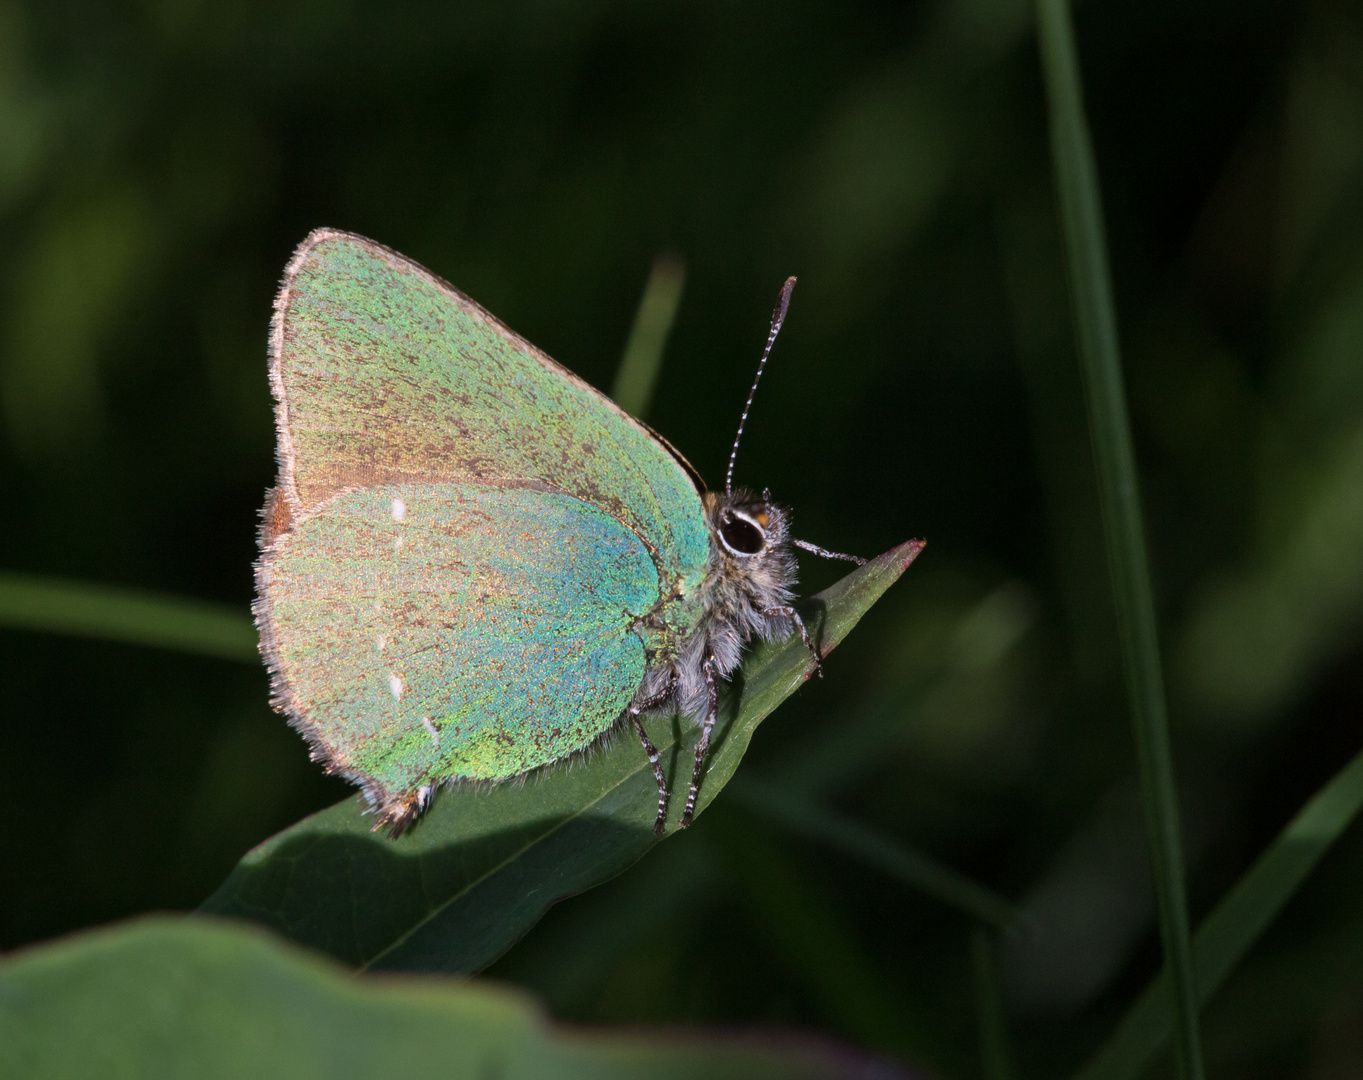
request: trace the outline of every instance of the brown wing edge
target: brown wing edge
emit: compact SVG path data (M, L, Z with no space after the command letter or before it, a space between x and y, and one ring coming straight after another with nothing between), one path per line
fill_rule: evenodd
M276 541L289 530L293 517L279 486L267 491L259 536L261 555L254 565L256 596L251 609L260 638L259 649L268 672L271 690L269 702L273 709L282 714L308 745L311 760L320 763L328 774L337 775L359 788L371 812L376 813L376 830L388 824L399 831L419 815L429 797L423 798L419 792L402 795L391 792L372 777L337 760L304 710L295 701L283 671L268 599L268 589L273 571L273 552Z
M270 679L270 707L283 715L309 746L310 759L321 764L327 773L337 775L359 787L370 809L381 813L379 825L386 819L392 795L370 777L336 760L318 730L295 700L282 667L267 592L273 570L273 549L279 538L288 533L305 508L297 494L288 400L281 371L285 322L288 316L294 279L316 246L330 237L350 235L334 230L317 228L296 248L287 265L274 301L269 333L268 375L275 405L277 484L266 492L259 535L260 556L253 568L257 591L251 610L260 638L259 648Z

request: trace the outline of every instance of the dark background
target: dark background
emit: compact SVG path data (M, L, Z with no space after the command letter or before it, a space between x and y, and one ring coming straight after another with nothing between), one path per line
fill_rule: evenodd
M0 567L248 604L257 513L274 466L264 347L272 293L293 246L319 224L361 231L426 264L595 385L609 388L652 258L665 250L686 258L689 276L649 421L717 483L781 280L799 274L791 315L755 407L737 472L792 506L800 536L867 556L919 535L928 551L813 682L763 728L750 755L754 774L875 709L903 720L893 748L859 761L825 797L1024 904L1036 930L1003 953L1009 1020L1024 1075L1055 1075L1090 1051L1159 962L1105 560L1050 184L1045 114L1028 4L1007 0L924 3L344 3L163 0L132 6L45 1L0 6ZM1167 667L1195 919L1206 911L1308 795L1363 743L1363 10L1346 0L1170 3L1084 3L1076 15L1106 210ZM815 1028L964 1077L978 1076L966 919L722 800L696 827L608 886L560 906L492 971L536 989L561 1018L616 1023L782 1024ZM133 647L6 630L0 633L0 948L151 909L193 908L254 842L346 793L308 763L302 742L268 709L263 671ZM1363 1076L1363 831L1347 833L1206 1015L1214 1075L1328 1079ZM824 587L842 571L809 560L807 588Z

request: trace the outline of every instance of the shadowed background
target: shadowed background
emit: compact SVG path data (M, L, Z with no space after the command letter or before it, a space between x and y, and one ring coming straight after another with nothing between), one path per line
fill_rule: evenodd
M1028 4L994 0L915 4L161 3L0 4L0 568L161 590L246 607L258 510L274 469L264 345L273 289L294 245L319 224L360 231L424 263L597 387L610 388L653 257L671 251L686 261L686 283L648 420L717 484L781 280L801 278L749 426L736 476L792 506L800 537L867 556L919 535L929 549L828 665L755 739L751 765L875 824L1021 904L1032 929L1001 952L1009 1023L1024 1071L1042 1075L1080 1060L1160 962L1131 744L1051 186L1044 107ZM1140 4L1082 4L1076 17L1105 202L1167 667L1195 919L1223 892L1301 802L1363 742L1363 10L1350 2ZM968 920L854 861L782 832L733 798L613 883L560 906L492 971L540 992L557 1016L596 1022L784 1023L820 1029L963 1076L975 1075ZM153 650L6 629L0 635L5 707L0 718L0 949L148 909L191 908L213 891L246 847L346 793L309 763L302 743L268 707L262 670ZM1211 1071L1240 1078L1363 1074L1363 833L1343 840L1206 1016ZM842 571L805 559L810 591Z

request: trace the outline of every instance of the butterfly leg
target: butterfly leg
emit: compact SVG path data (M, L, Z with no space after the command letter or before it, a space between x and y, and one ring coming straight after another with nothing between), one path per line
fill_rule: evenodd
M865 565L868 560L852 555L833 552L806 541L796 539L791 542L797 547L828 559L852 562L858 565Z
M783 616L791 620L799 631L803 644L809 652L817 673L821 679L823 674L820 653L814 645L805 622L796 610L788 605L767 609L761 612L765 616Z
M648 736L639 715L662 704L673 694L677 681L675 672L670 681L661 691L644 701L630 706L627 712L649 760L659 792L658 811L653 831L657 835L662 835L666 822L668 792L666 778L660 763L660 756L659 752Z
M690 826L692 820L712 730L716 719L718 706L718 695L714 672L714 658L708 655L701 667L706 681L708 697L708 706L700 740L697 744L693 775L680 825L682 829Z

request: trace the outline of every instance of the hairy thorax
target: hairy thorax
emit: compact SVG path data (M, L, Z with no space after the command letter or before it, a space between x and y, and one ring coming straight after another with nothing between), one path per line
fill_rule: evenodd
M710 553L704 576L690 596L675 596L659 610L659 618L641 626L650 655L646 678L635 698L636 705L650 701L652 708L675 708L691 720L704 717L716 682L730 676L738 667L744 646L753 639L772 640L788 637L794 626L789 607L796 579L796 563L790 549L788 512L772 503L768 492L759 495L741 488L728 493L706 492L702 498L710 537Z

